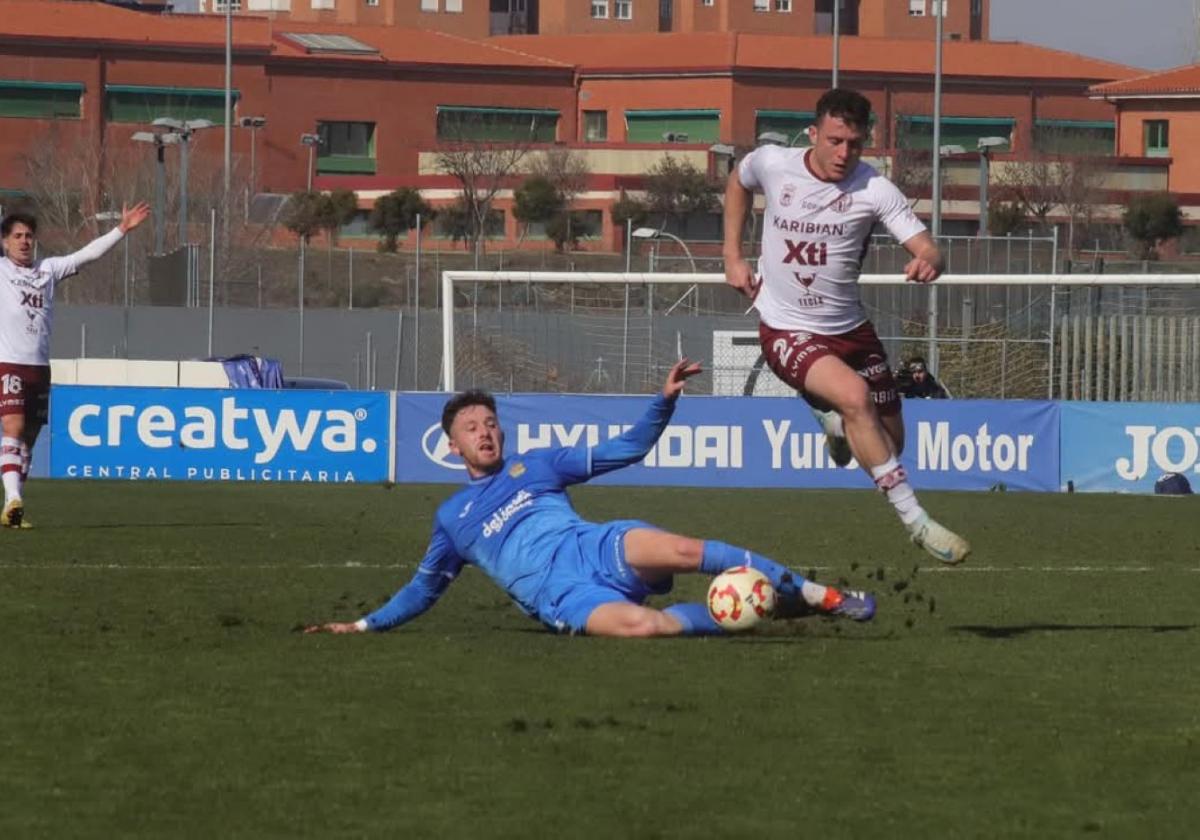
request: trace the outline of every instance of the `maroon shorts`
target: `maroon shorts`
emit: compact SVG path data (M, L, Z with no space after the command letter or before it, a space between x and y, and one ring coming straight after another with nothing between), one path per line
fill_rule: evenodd
M25 365L4 363L0 362L0 417L19 414L23 414L27 425L42 425L47 424L51 374L50 366Z
M894 415L900 412L900 404L893 377L888 365L885 351L871 323L866 322L846 333L831 336L819 335L801 331L778 330L759 322L760 345L766 362L777 376L804 396L815 407L828 410L829 406L822 401L805 393L804 382L813 363L824 356L836 356L856 371L867 382L872 399L880 415Z

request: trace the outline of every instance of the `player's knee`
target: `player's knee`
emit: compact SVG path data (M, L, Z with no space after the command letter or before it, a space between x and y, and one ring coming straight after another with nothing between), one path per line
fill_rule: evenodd
M837 407L844 419L852 421L860 417L868 416L874 409L867 384L860 379L844 388L837 402Z

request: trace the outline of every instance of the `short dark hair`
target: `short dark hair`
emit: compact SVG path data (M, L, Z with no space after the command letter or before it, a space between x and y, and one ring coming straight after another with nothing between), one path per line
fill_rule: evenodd
M0 237L6 237L10 235L14 226L18 223L26 225L32 232L36 234L37 228L37 218L31 214L22 212L13 212L6 215L0 223Z
M870 127L871 105L868 99L856 90L842 88L833 88L822 94L816 106L814 124L819 124L823 115L841 119L848 125L865 132Z
M473 389L455 395L445 404L442 415L441 425L444 432L449 435L453 421L459 412L471 406L484 406L494 414L496 410L495 398L489 393L485 391Z

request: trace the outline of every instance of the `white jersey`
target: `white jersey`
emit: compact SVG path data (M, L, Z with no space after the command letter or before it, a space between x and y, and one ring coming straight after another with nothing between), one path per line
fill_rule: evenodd
M102 256L123 237L120 229L116 228L73 254L37 260L31 268L19 267L7 257L0 257L0 362L25 365L49 365L54 292L57 284L76 273L84 265Z
M738 167L739 182L747 189L763 191L766 201L758 274L762 281L755 303L762 321L774 329L801 330L822 335L837 335L850 331L868 319L859 292L858 280L874 224L881 221L898 242L904 242L925 230L898 189L870 165L860 162L850 175L837 182L822 181L812 172L807 157L811 150L768 145L759 147L742 159Z

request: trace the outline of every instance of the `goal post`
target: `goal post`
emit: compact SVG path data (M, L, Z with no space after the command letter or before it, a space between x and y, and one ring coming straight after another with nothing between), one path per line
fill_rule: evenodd
M949 274L929 286L907 282L898 274L861 275L863 302L895 365L909 355L931 355L935 371L957 397L1200 400L1200 274ZM441 273L442 387L447 392L474 386L496 391L646 393L661 384L661 376L681 352L717 370L730 363L717 357L718 343L733 335L743 351L735 367L741 369L758 322L747 301L715 273L451 271ZM695 392L730 393L715 374L696 383Z

